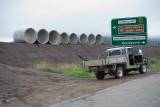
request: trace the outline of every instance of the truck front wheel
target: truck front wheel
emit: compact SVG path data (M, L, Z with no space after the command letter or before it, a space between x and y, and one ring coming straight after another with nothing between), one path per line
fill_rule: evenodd
M147 72L147 68L145 64L144 65L140 65L139 70L140 74L145 74Z
M99 72L95 72L96 78L101 80L104 79L105 75L105 72L103 71Z
M124 76L124 72L122 67L118 66L120 67L116 67L118 68L114 71L115 78L118 79L122 78Z

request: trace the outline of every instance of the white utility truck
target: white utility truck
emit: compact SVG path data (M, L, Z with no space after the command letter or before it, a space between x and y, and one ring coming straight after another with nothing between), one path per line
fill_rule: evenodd
M115 47L113 48L109 48L103 52L99 54L97 60L84 61L82 63L83 67L88 67L89 69L89 70L85 72L94 72L97 79L104 79L105 75L110 74L108 75L113 75L118 79L123 77L125 75L123 74L128 74L128 72L132 71L136 71L138 70L141 74L145 74L147 71L146 65L148 64L148 59L143 57L143 55L142 48L133 49L133 47Z

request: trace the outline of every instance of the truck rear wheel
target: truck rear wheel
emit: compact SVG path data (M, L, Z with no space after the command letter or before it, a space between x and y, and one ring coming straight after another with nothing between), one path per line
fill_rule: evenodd
M124 76L124 72L122 67L120 66L118 67L117 68L114 72L115 78L118 79L122 78Z
M103 71L99 72L95 72L96 78L100 80L104 79L105 75L105 72Z
M140 74L145 74L147 72L147 68L145 64L144 65L140 65L139 70Z

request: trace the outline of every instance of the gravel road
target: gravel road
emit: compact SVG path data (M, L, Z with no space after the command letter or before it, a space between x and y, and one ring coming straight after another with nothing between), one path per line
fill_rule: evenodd
M70 100L57 104L50 106L51 107L92 107L159 107L160 105L160 71L152 75L144 78L141 78L124 83L123 84L108 88L97 92L93 92L93 93Z

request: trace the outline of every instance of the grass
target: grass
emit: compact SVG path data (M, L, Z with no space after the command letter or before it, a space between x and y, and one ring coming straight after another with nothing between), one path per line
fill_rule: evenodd
M148 60L147 71L149 72L157 70L160 70L160 57L157 57L153 58L149 58ZM131 74L134 74L138 71L130 71L132 72L128 72Z
M52 64L47 62L48 61L43 61L39 63L34 63L32 69L40 71L55 73L63 74L72 76L82 78L95 78L95 77L94 73L92 73L84 72L88 70L88 68L84 68L79 64L60 64L56 65L56 66ZM160 70L160 57L155 57L157 58L149 58L149 64L147 66L148 71ZM136 71L131 71L130 74L132 74L136 73Z
M88 70L88 68L84 68L79 64L60 64L56 65L56 66L49 63L45 61L40 62L42 63L36 63L33 65L33 69L35 70L47 72L56 73L63 74L76 77L83 78L95 78L95 77L94 73L90 73L84 72Z
M159 70L160 70L160 57L155 57L157 58L149 58L149 63L147 67L148 69L148 71Z

